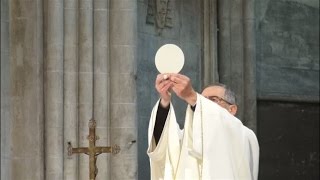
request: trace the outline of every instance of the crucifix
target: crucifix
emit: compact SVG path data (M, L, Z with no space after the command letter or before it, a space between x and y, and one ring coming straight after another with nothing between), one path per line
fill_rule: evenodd
M96 128L96 121L92 118L89 122L89 136L88 134L87 138L89 141L89 147L83 147L73 148L70 141L69 143L68 141L68 155L71 156L72 154L79 153L83 153L89 155L89 176L90 180L95 180L96 177L98 172L96 165L97 156L101 154L102 153L110 153L115 154L119 153L120 149L119 145L115 145L111 147L97 147L95 144L96 140L100 139L99 138L96 134L95 132Z

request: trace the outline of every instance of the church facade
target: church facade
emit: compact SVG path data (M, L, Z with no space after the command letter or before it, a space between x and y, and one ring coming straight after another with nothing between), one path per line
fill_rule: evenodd
M259 179L282 179L295 172L292 176L310 179L319 177L319 91L319 0L289 0L285 1L273 0L135 0L1 0L1 179L64 180L83 180L89 178L89 157L83 154L68 156L68 142L74 147L88 147L89 120L96 119L97 146L111 146L117 144L121 149L118 154L100 154L96 160L98 171L96 179L112 179L116 180L149 179L149 163L147 155L147 129L151 110L158 97L154 87L154 81L158 73L154 64L155 52L164 44L171 43L179 45L185 54L185 64L181 72L191 78L194 89L200 92L205 86L215 82L222 82L235 91L239 108L238 118L247 126L255 131L261 145L260 174ZM176 105L177 118L182 128L186 104L175 97L172 102Z

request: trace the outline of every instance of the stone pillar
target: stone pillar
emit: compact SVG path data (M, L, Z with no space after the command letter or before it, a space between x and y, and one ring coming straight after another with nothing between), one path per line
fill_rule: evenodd
M231 40L230 47L230 60L229 69L230 77L228 85L235 91L238 104L239 108L237 115L242 121L246 121L244 118L245 109L244 108L244 83L245 85L244 78L245 69L244 66L244 46L243 35L244 37L243 28L243 0L233 0L229 7L230 13L230 26L231 30L230 35Z
M244 18L243 22L244 30L244 107L245 111L244 116L245 124L254 131L257 132L257 117L256 113L257 109L256 103L257 105L256 80L256 51L255 46L256 48L255 37L256 39L255 32L255 17L254 12L255 4L255 0L244 0Z
M218 23L219 33L218 38L219 36L218 49L218 54L219 62L218 66L219 74L219 81L224 83L226 84L230 84L229 80L230 78L230 74L228 71L231 64L231 56L230 52L231 46L230 41L231 43L231 37L230 16L230 8L231 0L219 0L218 3Z
M94 117L97 123L96 132L100 139L96 143L97 146L110 146L109 135L110 130L109 127L110 122L109 105L109 90L110 86L109 79L109 10L108 12L109 4L109 0L94 0L94 21L93 27L94 31L94 49L93 53L94 57L93 65L94 71L94 79L93 86L94 84L93 99L93 109ZM109 154L100 154L97 161L98 172L97 179L105 179L110 176L109 167Z
M44 163L43 128L44 126L43 107L43 20L42 1L38 0L32 1L15 1L1 0L1 70L1 168L1 179L25 179L44 180Z
M202 78L202 86L206 86L215 82L219 82L218 68L218 64L217 60L218 54L217 45L218 41L217 30L217 1L215 0L203 0L203 22L204 20L203 25L204 25L203 30L203 48L204 50L203 55Z
M45 179L50 180L63 179L63 154L64 150L63 139L63 0L49 0L45 2L47 10L45 32L46 30L46 41L45 74L45 100L44 102L45 106L45 166Z
M219 21L220 25L219 30L219 44L220 42L219 51L219 66L220 82L228 85L235 92L239 108L237 115L239 118L243 120L243 71L244 73L243 64L243 26L242 19L243 21L242 1L228 0L224 1L220 0L219 3Z
M118 180L116 179L126 180L137 179L137 147L136 143L137 137L136 101L136 74L137 45L137 1L119 0L110 0L110 64L111 86L110 97L111 103L110 110L111 108L110 138L111 144L118 144L121 148L120 154L112 155L110 163L111 163L110 172L112 180Z
M219 72L220 82L228 85L236 94L238 109L237 117L242 120L244 124L255 130L256 128L256 105L255 60L254 25L254 0L242 0L238 1L232 0L220 0L218 9L219 13L219 68Z
M93 118L93 0L79 0L79 27L78 25L79 32L79 146L86 147L90 144L88 144L87 135L89 134L88 127L88 123L91 118ZM88 179L89 175L89 158L83 155L79 155L79 179L84 180Z
M78 0L68 0L64 2L64 46L63 44L64 52L64 73L63 91L64 97L64 137L64 165L63 163L64 171L64 180L78 180L78 159L79 155L74 155L70 158L67 154L67 149L66 147L68 142L71 142L73 146L78 147Z
M1 58L0 65L0 69L1 75L0 73L1 82L0 80L1 94L1 112L0 125L1 149L0 153L1 163L1 172L0 179L11 179L11 155L12 157L11 149L12 143L10 134L12 125L10 117L11 111L10 106L11 102L10 93L11 90L10 85L10 78L9 74L11 74L10 69L10 59L9 55L10 37L9 28L10 24L9 17L9 0L1 0L1 6L0 15L1 19L0 48L1 46L0 52Z
M43 77L43 51L42 37L43 33L42 28L43 23L42 14L42 1L6 1L1 1L1 179L32 179L39 180L44 179L43 169L44 165L43 152Z

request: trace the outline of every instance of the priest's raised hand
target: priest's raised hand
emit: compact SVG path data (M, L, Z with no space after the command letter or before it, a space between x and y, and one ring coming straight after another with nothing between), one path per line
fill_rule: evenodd
M159 94L161 99L159 103L163 106L161 107L166 107L170 104L171 96L170 90L171 90L179 97L187 102L188 104L192 105L196 104L197 94L192 87L191 80L186 76L181 74L177 74L171 73L169 74L159 74L156 79L155 86L155 87Z
M195 105L197 98L197 94L194 90L192 86L191 80L187 76L180 74L170 74L170 79L173 83L172 89L178 97L179 97L184 100L189 104L193 106L194 105Z
M173 85L173 82L169 79L167 74L159 74L156 79L155 83L155 87L159 94L161 99L160 103L162 106L163 107L168 107L169 104L171 100L171 93L169 91Z

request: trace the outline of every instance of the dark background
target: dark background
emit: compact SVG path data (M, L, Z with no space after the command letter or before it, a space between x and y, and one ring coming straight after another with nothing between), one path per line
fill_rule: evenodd
M260 146L260 163L259 180L282 180L286 179L295 180L306 180L319 179L319 104L315 103L280 102L278 101L258 101L258 138Z

